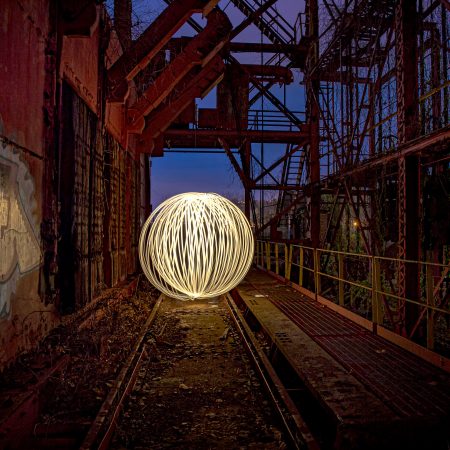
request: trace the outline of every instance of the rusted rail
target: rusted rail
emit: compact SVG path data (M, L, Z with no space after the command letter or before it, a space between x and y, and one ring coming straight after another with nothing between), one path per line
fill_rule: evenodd
M243 344L251 358L257 372L268 395L281 419L288 437L295 448L299 449L318 450L320 447L299 412L297 408L276 372L241 313L230 294L226 294L226 299L230 314L241 337Z
M146 355L145 337L155 320L162 300L162 294L158 299L141 331L140 335L137 339L130 355L119 374L110 392L101 407L80 449L84 450L93 449L107 449L117 424L117 420L123 407L124 401L133 388L142 362Z

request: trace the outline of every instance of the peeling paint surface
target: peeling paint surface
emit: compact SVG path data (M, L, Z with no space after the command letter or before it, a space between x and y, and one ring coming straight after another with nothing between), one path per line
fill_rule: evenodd
M18 281L22 276L37 269L41 261L41 256L38 227L33 216L33 212L35 208L34 193L34 184L27 167L20 159L19 155L9 146L5 146L0 153L0 319L8 318L11 310L11 297Z

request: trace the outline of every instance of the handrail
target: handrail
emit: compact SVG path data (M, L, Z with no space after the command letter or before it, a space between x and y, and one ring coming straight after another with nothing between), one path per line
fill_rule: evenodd
M442 284L450 279L449 265L426 261L419 261L312 247L291 243L257 240L255 248L255 258L257 266L275 274L321 298L330 301L371 321L375 328L382 327L399 334L403 331L398 326L394 319L398 316L402 308L409 304L419 309L417 323L412 327L411 336L420 327L426 331L426 341L418 343L433 351L441 351L436 345L435 325L439 316L443 314L450 318L450 309L447 305L449 300L448 295L439 296ZM396 269L390 271L393 263L398 267L410 264L418 265L420 280L419 298L408 298L397 294L395 284L388 282L390 274L395 278ZM323 255L331 255L331 263L322 265Z

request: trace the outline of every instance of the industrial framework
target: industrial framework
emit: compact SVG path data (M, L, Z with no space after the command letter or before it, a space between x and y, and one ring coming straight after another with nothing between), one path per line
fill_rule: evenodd
M419 307L425 296L433 308L431 322L448 308L449 284L449 162L450 158L449 3L444 0L306 0L293 17L286 18L279 11L277 1L231 0L244 19L233 27L219 1L167 1L167 8L134 43L130 37L130 7L115 19L117 31L126 51L108 71L109 102L124 102L133 84L137 98L128 108L128 134L135 134L140 151L156 157L170 151L225 151L245 190L245 214L252 220L257 238L318 248L392 258L380 267L379 281L390 289L390 298L383 296L382 323L404 336L433 345L434 332L423 332L424 310ZM341 263L331 253L317 261L319 272L344 273L356 280L372 280L375 267L353 261ZM301 86L295 92L304 111L290 109L278 85L289 86L294 80L293 72L300 73ZM197 108L195 99L204 96L216 87L216 108ZM240 33L250 25L260 35L259 42L239 42ZM187 21L196 33L193 37L173 38L174 33ZM286 148L277 160L267 156L273 143ZM276 204L267 209L267 192L276 192ZM259 55L260 64L249 64L243 54ZM201 11L206 17L206 27L190 16ZM331 281L320 288L332 294L338 287ZM426 271L422 261L442 264ZM351 298L355 296L350 285L346 287Z
M86 308L109 287L116 287L138 269L137 253L139 229L150 212L149 154L153 158L169 152L219 152L227 156L243 185L246 214L254 228L260 265L343 307L371 322L374 330L381 327L448 356L450 352L449 287L449 189L450 134L449 113L449 3L445 0L307 0L299 3L286 0L161 0L164 9L140 35L132 35L132 2L128 0L101 1L53 0L34 2L4 0L5 26L0 28L0 35L6 44L0 53L1 73L0 244L4 257L0 258L0 368L30 347L66 314ZM201 107L196 99L215 94L215 106Z

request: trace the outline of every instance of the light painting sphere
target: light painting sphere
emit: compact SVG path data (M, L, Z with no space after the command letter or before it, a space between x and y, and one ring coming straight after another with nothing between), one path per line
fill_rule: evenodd
M139 247L139 255L142 268L146 276L155 287L165 294L173 298L184 300L199 298L211 298L227 292L236 286L246 275L253 259L254 247L253 235L249 222L241 210L226 198L214 193L183 193L170 198L158 206L145 223L140 234Z

